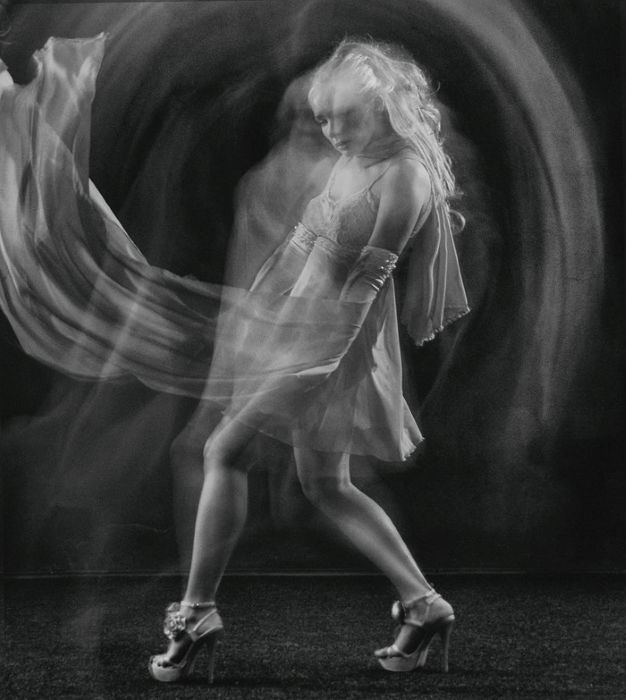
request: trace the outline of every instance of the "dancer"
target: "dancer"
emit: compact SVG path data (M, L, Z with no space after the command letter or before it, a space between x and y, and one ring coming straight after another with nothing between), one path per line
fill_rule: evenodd
M444 643L443 668L447 669L448 642L454 619L453 608L430 586L388 515L350 482L350 454L390 461L405 460L423 438L402 395L402 378L393 271L400 256L407 258L408 273L399 316L419 346L469 310L452 237L449 200L454 194L454 179L439 136L440 119L423 72L400 48L378 42L344 40L315 72L309 94L313 115L338 156L324 190L310 201L294 229L260 267L249 290L183 279L147 263L88 177L89 107L106 40L104 34L88 39L51 39L35 54L36 76L28 86L15 86L0 61L0 122L5 132L0 142L0 304L25 352L70 376L100 380L132 375L154 389L202 398L203 406L190 429L200 431L204 406L219 406L224 415L204 443L204 479L198 505L190 570L183 600L168 607L165 621L168 649L149 660L149 673L158 681L180 681L189 674L199 649L208 648L212 673L215 645L223 630L215 599L221 579L246 519L247 467L241 455L258 431L292 445L304 494L391 580L401 598L391 611L401 626L393 643L374 652L383 669L405 672L424 665L432 637L440 635Z
M294 446L297 471L305 495L331 519L353 544L389 577L403 601L394 605L393 616L402 626L393 644L374 652L382 667L391 671L406 671L424 665L431 637L440 633L444 644L443 668L447 670L448 641L455 617L451 605L432 589L385 511L350 482L349 454L373 454L386 459L405 459L422 437L401 396L401 371L391 273L399 257L412 243L413 271L431 273L413 281L413 297L402 313L419 343L468 310L449 230L447 200L454 192L454 180L439 138L439 114L430 100L428 83L417 65L397 49L378 43L345 40L316 72L309 95L310 105L323 133L340 155L322 193L312 199L291 236L262 266L250 291L317 299L339 299L367 305L367 317L338 366L322 383L307 391L287 390L284 376L270 382L280 400L289 406L291 436L285 439ZM149 668L156 680L175 681L186 676L202 643L207 645L212 666L215 643L223 631L215 600L223 572L245 523L247 499L247 467L238 459L257 429L284 438L268 417L277 415L272 391L265 387L262 401L253 400L226 414L204 447L204 483L198 507L190 572L183 600L168 607L164 629L171 642L166 652L151 658ZM273 352L290 352L278 346Z

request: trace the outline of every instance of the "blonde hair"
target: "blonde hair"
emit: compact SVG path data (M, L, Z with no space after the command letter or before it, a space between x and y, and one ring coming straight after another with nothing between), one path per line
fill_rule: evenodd
M381 101L386 111L392 128L398 135L406 140L420 158L431 176L433 193L436 203L447 205L447 200L456 193L455 181L449 156L445 153L440 132L441 122L440 112L432 100L433 91L425 74L405 50L395 45L368 39L354 39L346 38L338 44L331 56L318 67L314 74L308 96L312 107L322 99L334 75L347 70L355 75L362 87L363 93Z

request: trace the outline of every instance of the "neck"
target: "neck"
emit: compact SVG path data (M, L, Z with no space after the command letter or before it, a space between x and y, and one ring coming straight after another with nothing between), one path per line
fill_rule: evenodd
M356 155L356 158L363 160L366 165L372 162L376 162L390 157L403 149L408 145L406 140L398 135L395 132L384 136L373 141L360 153Z

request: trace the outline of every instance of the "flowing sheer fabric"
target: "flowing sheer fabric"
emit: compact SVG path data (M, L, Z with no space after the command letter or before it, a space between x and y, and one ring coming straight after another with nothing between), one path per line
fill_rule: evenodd
M401 320L418 347L432 339L450 323L460 318L470 311L460 269L449 216L443 205L432 208L431 214L435 220L432 225L423 227L419 236L415 236L408 254L409 258L407 278L401 310Z
M402 377L392 272L397 256L366 245L375 220L377 203L369 187L347 202L331 202L327 190L309 203L300 223L263 265L249 290L188 280L147 264L88 176L90 108L107 35L84 39L50 39L35 55L37 75L27 86L14 85L0 62L0 117L3 134L0 144L0 303L26 353L70 376L95 380L118 379L131 374L153 389L201 398L218 404L230 416L289 444L372 456L394 461L406 458L422 437L402 396Z

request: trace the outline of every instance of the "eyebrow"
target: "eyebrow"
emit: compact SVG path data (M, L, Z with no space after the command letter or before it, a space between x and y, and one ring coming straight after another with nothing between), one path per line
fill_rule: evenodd
M318 110L314 112L314 118L319 119L326 118L329 113L333 113L333 110ZM342 116L349 115L355 111L354 106L345 110L334 111L334 115Z

